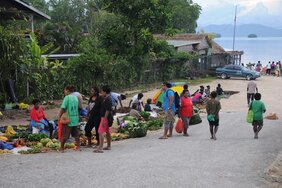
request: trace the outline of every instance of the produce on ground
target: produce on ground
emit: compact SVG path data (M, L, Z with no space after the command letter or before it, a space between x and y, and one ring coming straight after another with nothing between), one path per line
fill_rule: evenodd
M48 136L46 134L42 133L37 133L39 134L32 134L28 135L27 141L28 140L29 141L39 141L43 138L47 138Z
M125 117L124 120L126 123L125 127L121 129L121 132L129 135L130 138L135 138L142 137L146 136L148 128L146 124L141 122L138 122L135 118L133 119L129 116L127 117ZM131 119L132 119L132 121L128 120Z
M21 133L17 133L11 136L10 139L16 139L20 138L27 139L30 134L28 133L23 133L25 132Z
M9 125L5 131L5 136L9 137L15 134L16 134L16 133L11 125Z
M5 154L12 153L12 151L7 149L3 149L5 150L0 150L0 154Z
M33 147L33 148L26 150L27 151L23 150L22 150L17 153L24 154L30 154L41 153L41 149L43 149L38 147Z
M8 140L8 138L4 136L0 136L0 140L4 141L5 142L9 141Z
M143 111L141 113L140 111L140 115L146 120L149 120L150 116L150 113Z
M158 119L154 120L151 120L147 122L146 123L148 127L148 130L152 130L150 131L154 130L158 130L162 127L163 123L163 120L159 120Z

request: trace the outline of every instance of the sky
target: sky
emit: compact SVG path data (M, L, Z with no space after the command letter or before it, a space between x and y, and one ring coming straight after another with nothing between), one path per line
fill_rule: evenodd
M194 3L198 3L202 8L202 13L198 21L198 26L204 26L212 24L233 24L234 20L235 10L235 5L237 5L237 24L245 24L252 23L259 24L276 27L277 28L282 28L282 0L193 0Z

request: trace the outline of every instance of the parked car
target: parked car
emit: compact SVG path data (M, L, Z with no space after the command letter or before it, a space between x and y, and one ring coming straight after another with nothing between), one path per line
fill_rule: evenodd
M256 71L248 69L246 67L239 65L227 65L221 68L216 68L216 72L217 76L221 77L222 79L226 79L232 77L242 77L247 79L248 80L255 79L259 77L260 77L260 73Z

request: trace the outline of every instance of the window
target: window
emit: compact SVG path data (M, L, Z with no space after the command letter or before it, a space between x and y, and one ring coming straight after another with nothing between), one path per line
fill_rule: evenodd
M231 65L227 65L229 66L224 67L229 70L233 70L234 68L233 67L235 66Z

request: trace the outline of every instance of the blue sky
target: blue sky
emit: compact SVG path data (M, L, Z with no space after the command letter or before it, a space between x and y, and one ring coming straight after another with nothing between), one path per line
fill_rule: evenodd
M193 2L197 3L202 6L202 13L198 21L198 26L203 26L211 24L233 24L235 8L236 4L238 7L238 16L237 20L239 25L240 24L255 23L260 24L282 28L282 0L194 0Z

